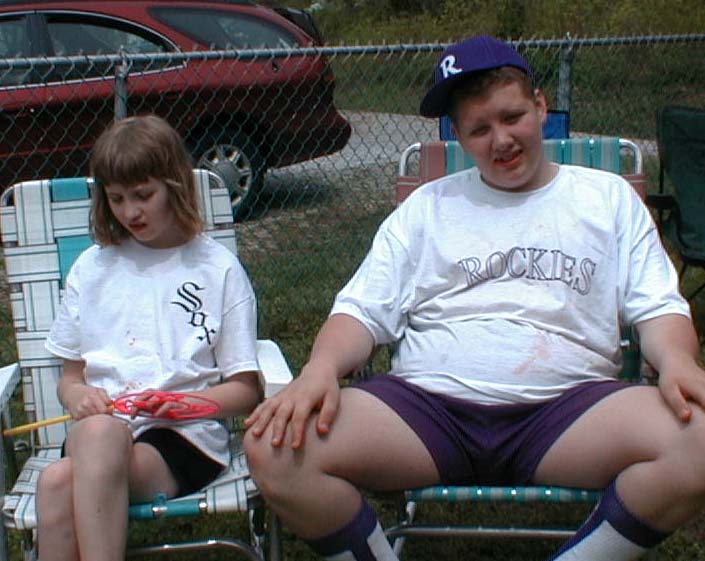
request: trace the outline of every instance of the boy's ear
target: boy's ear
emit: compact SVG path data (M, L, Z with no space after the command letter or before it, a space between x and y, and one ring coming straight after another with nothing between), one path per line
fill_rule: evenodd
M536 107L539 112L542 124L546 122L548 112L547 101L544 94L539 88L534 90L534 102Z

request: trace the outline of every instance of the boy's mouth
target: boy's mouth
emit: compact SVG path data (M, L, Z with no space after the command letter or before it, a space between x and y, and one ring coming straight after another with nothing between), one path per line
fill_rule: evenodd
M497 156L494 161L498 165L504 167L512 167L516 166L519 162L520 157L522 153L521 149Z

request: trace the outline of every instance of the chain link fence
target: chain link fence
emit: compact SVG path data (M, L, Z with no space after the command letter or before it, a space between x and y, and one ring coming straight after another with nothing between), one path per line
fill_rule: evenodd
M393 188L400 152L413 141L439 139L439 122L417 116L419 102L430 83L434 63L445 44L418 44L274 50L66 57L0 60L0 184L3 188L22 179L86 175L87 158L94 139L112 119L147 112L159 113L172 123L185 138L196 165L211 168L222 175L233 193L241 258L253 280L260 304L260 336L279 340L294 369L300 368L316 330L325 317L333 298L365 254L377 225L393 207ZM530 60L552 108L570 111L571 134L607 134L634 139L642 146L651 189L656 189L657 157L654 116L658 107L671 103L705 108L705 35L533 40L515 43ZM14 358L7 286L0 285L0 358L5 365Z

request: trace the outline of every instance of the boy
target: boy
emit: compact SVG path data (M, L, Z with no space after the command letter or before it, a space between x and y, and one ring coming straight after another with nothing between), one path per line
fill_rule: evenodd
M322 555L335 560L395 559L373 513L357 489L384 491L438 484L544 484L605 489L602 500L583 527L551 559L617 561L635 559L697 513L705 500L705 373L696 365L698 343L685 301L678 293L677 277L647 210L625 180L607 172L549 163L542 153L541 125L547 114L545 96L532 85L532 68L511 46L490 37L478 36L448 47L437 66L435 83L421 103L421 114L433 118L449 113L457 139L478 167L434 181L418 189L381 225L367 258L338 297L299 377L282 393L259 406L248 420L247 450L253 475L267 500L288 526ZM660 373L659 388L620 383L619 323L635 324L645 357ZM394 344L391 373L340 391L337 380L363 364L376 344Z

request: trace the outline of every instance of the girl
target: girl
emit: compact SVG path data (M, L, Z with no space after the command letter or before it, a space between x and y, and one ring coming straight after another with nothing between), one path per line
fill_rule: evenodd
M121 395L151 389L185 392L213 400L219 405L218 418L249 413L261 398L256 355L256 302L249 280L235 255L203 233L190 158L178 133L167 123L156 115L126 118L109 127L96 142L91 158L91 172L95 180L91 212L92 233L97 243L78 257L68 276L62 306L45 344L49 351L65 360L58 388L59 399L75 420L65 443L65 457L46 468L38 483L38 544L41 561L63 560L102 561L125 559L128 503L150 501L157 492L170 497L191 493L212 481L229 461L227 429L216 419L177 421L164 418L168 405L157 411L157 418L113 414L111 401Z

